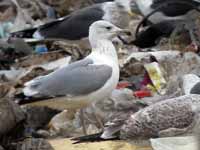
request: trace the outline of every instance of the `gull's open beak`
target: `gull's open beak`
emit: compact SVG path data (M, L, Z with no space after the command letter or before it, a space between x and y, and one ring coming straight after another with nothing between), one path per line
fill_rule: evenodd
M131 11L131 10L129 11L128 12L129 16L132 17L136 16L137 14Z
M120 29L120 28L116 31L117 35L124 35L131 36L133 34L129 31L131 30L125 29Z

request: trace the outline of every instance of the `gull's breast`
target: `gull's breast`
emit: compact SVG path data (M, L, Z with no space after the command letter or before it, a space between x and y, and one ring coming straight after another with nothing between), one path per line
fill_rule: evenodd
M110 58L106 56L100 56L96 55L98 56L93 56L93 60L95 65L107 65L111 67L112 67L112 74L111 76L107 81L101 88L94 92L88 95L88 96L91 101L92 101L96 100L94 101L102 100L109 96L116 87L118 83L119 79L119 67L118 63L114 61ZM94 58L97 57L97 59Z

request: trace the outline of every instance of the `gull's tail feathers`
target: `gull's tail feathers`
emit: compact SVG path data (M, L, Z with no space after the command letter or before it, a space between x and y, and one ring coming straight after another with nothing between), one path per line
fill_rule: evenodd
M25 88L23 90L24 95L29 96L27 97L35 96L39 94L39 90L38 92L37 88L40 84L40 81L39 83L37 78L35 79L25 83L24 86L25 84Z
M37 77L34 79L25 83L24 85L25 87L23 90L24 95L28 96L29 97L33 96L34 97L38 97L40 94L40 89L39 89L42 83L41 80L42 79L46 76L40 76L38 77Z
M32 80L25 83L24 86L25 86L23 90L22 89L22 93L15 95L16 102L21 105L35 102L46 100L50 99L51 97L44 96L40 95L39 88L41 84L40 78L41 80L43 77L44 76L40 76Z
M103 132L98 133L79 137L78 137L70 139L73 141L76 141L72 143L75 144L76 144L88 142L95 142L106 141L115 140L119 140L119 137L109 138L111 139L105 139L101 137L101 136Z
M37 28L28 28L30 29L26 29L14 32L10 33L10 37L21 38L33 38L34 33L37 31Z
M20 94L16 94L14 98L16 103L20 105L23 105L32 103L42 101L48 100L51 98L47 97L33 97L24 95L24 93L18 93Z

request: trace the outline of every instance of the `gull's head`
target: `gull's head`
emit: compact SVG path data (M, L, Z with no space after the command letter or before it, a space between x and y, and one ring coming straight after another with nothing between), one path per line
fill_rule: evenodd
M135 14L132 10L131 8L131 4L132 0L115 0L116 5L118 8L118 10L122 10L129 14L131 16L135 16Z
M129 34L130 32L124 29L121 29L111 23L107 21L101 20L102 21L97 21L92 24L89 29L89 39L91 44L93 44L99 40L111 40L118 35L125 34Z
M130 8L129 13L130 14L132 14L132 16L135 15L142 15L141 12L141 11L138 7L138 3L139 3L143 0L130 0L129 5L129 10ZM148 4L148 1L152 1L151 0L147 0L147 2Z

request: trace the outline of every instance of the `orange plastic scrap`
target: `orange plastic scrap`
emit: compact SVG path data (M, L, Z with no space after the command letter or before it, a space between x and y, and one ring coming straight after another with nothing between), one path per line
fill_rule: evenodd
M125 88L129 86L132 86L130 85L132 84L127 81L122 81L124 82L119 82L116 88L117 89L121 89Z

